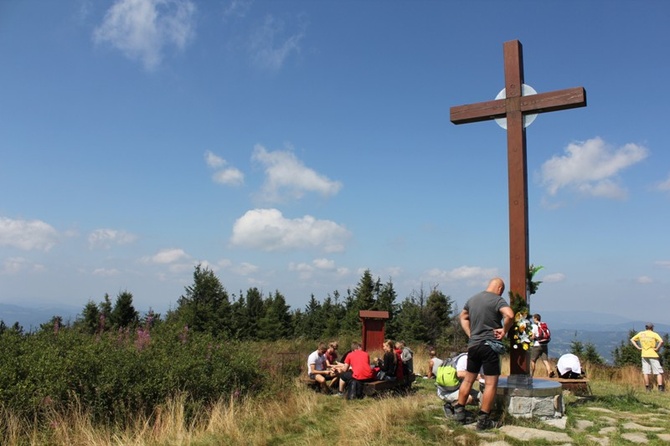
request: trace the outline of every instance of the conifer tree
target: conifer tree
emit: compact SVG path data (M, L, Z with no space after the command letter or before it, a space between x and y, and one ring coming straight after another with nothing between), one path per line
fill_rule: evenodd
M433 345L437 344L438 340L442 339L450 327L452 307L452 301L443 293L434 286L429 295L423 313L423 318L427 331L428 342Z
M110 315L111 323L114 327L121 328L131 328L137 325L139 315L133 305L133 297L131 293L127 291L123 291L118 294L116 301Z
M230 336L230 304L228 294L221 283L212 270L199 264L195 268L192 285L185 287L185 294L178 299L178 307L173 316L180 324L188 325L189 329L199 332L206 332L217 336L226 337Z
M619 346L615 348L612 352L613 361L615 366L620 367L626 365L633 365L640 366L641 356L640 351L635 348L629 340L638 333L634 330L629 330L628 336L625 341L621 341Z
M394 320L394 325L395 335L398 339L402 339L408 342L419 342L424 343L428 341L428 337L426 327L423 320L423 308L416 296L410 295L401 303L399 311Z
M289 336L291 328L291 316L289 312L290 307L286 303L284 296L277 291L272 295L265 301L266 310L259 322L259 333L258 338L273 341L280 339L285 339Z
M97 304L90 299L82 311L82 318L78 324L83 332L90 334L95 334L99 328L100 318L100 311Z

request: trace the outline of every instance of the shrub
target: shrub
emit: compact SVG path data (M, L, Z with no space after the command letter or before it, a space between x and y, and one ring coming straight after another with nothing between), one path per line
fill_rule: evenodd
M187 415L203 405L213 403L223 396L246 394L263 389L266 380L258 367L260 358L248 345L223 343L208 334L192 334L182 339L168 328L161 332L155 331L138 349L136 335L125 330L96 337L70 329L61 329L57 335L45 331L28 335L7 331L0 336L0 396L6 410L23 417L41 419L48 409L67 410L78 404L98 421L123 424L140 414L149 416L155 408L177 395L183 395L186 401Z

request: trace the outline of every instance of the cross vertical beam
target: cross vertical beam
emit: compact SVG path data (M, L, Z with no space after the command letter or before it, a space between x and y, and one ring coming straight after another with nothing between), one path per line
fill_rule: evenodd
M522 96L524 80L522 46L518 39L503 43L506 98L454 107L450 109L451 121L455 124L459 124L482 121L505 117L507 122L509 222L510 264L510 292L513 299L517 297L527 302L527 274L529 266L527 178L526 135L524 121L524 114L548 112L586 106L586 93L583 87L579 87L527 96ZM510 369L511 375L529 375L528 355L522 349L513 349L511 353Z
M522 299L527 300L527 286L526 281L529 264L528 225L526 136L522 109L520 105L524 80L523 65L521 45L519 41L511 41L504 44L507 132L508 168L509 223L510 263L510 289L514 296L520 295Z

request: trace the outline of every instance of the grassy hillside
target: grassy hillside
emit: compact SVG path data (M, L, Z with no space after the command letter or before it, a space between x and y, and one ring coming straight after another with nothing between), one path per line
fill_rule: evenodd
M48 428L38 427L3 410L0 416L2 422L0 445L138 445L302 445L319 443L357 445L432 445L455 444L480 444L483 440L474 430L445 421L433 380L417 379L412 394L404 396L391 395L357 401L347 401L338 397L317 393L307 388L296 377L286 380L276 375L278 384L276 392L245 398L232 396L201 408L195 417L185 417L185 402L178 397L159 407L150 415L137 417L122 428L94 424L88 414L73 405L69 413L47 412ZM561 431L567 431L577 444L599 444L599 440L592 440L588 430L579 429L584 419L594 429L599 426L598 412L594 408L622 413L622 422L635 416L651 420L656 428L670 431L670 395L644 392L639 371L635 368L620 369L591 367L587 365L595 396L585 399L566 396L567 426ZM506 417L505 424L534 428L559 430L534 420L516 420ZM607 433L610 444L628 444L621 428ZM426 352L417 352L415 366L417 373L425 373L428 361ZM526 444L510 438L501 430L489 435L512 444ZM664 444L662 434L650 433L648 444ZM503 369L508 370L507 360Z

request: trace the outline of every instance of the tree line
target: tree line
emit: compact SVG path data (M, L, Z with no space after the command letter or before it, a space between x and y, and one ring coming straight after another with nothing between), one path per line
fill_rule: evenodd
M121 291L113 303L107 293L101 302L88 301L78 318L73 322L65 324L59 315L40 326L40 330L69 328L92 335L121 330L136 333L139 340L154 327L164 324L195 333L204 333L223 340L252 341L275 341L283 339L301 339L316 340L335 339L342 336L356 337L360 335L359 311L364 310L386 311L390 314L385 326L386 335L390 338L457 351L465 346L467 338L459 326L458 309L452 299L434 286L427 292L423 288L413 292L399 303L392 281L382 282L380 278L374 279L369 270L364 271L354 290L348 289L343 297L337 290L320 301L312 294L304 308L291 309L282 293L277 290L265 296L256 286L231 296L211 268L196 265L193 274L193 283L185 288L184 294L179 297L176 308L168 311L164 316L150 310L142 316L135 308L131 291ZM640 360L639 351L626 340L612 351L614 366L638 365ZM584 343L574 340L570 351L591 364L605 364L593 343ZM660 353L663 364L670 364L670 340L665 333L663 348ZM9 327L0 319L0 335L8 329L22 334L23 328L17 323ZM636 333L631 330L628 335L632 337Z
M390 314L384 329L388 337L433 346L464 346L467 340L459 325L455 302L435 286L427 292L422 289L413 292L400 303L392 282L373 277L369 270L364 271L356 287L341 295L337 290L320 300L312 294L304 308L291 309L282 293L277 290L266 295L256 287L231 295L211 269L198 264L194 269L192 284L185 287L184 294L179 297L176 308L162 315L150 310L142 315L134 308L132 292L126 290L119 293L114 302L107 293L101 302L88 301L75 321L66 323L59 315L39 326L41 331L69 328L93 335L122 330L136 333L138 337L156 327L165 324L190 332L205 333L224 340L251 341L274 341L282 339L335 339L341 336L360 336L359 310L385 310ZM0 333L6 330L23 331L17 322L9 328L0 320Z

